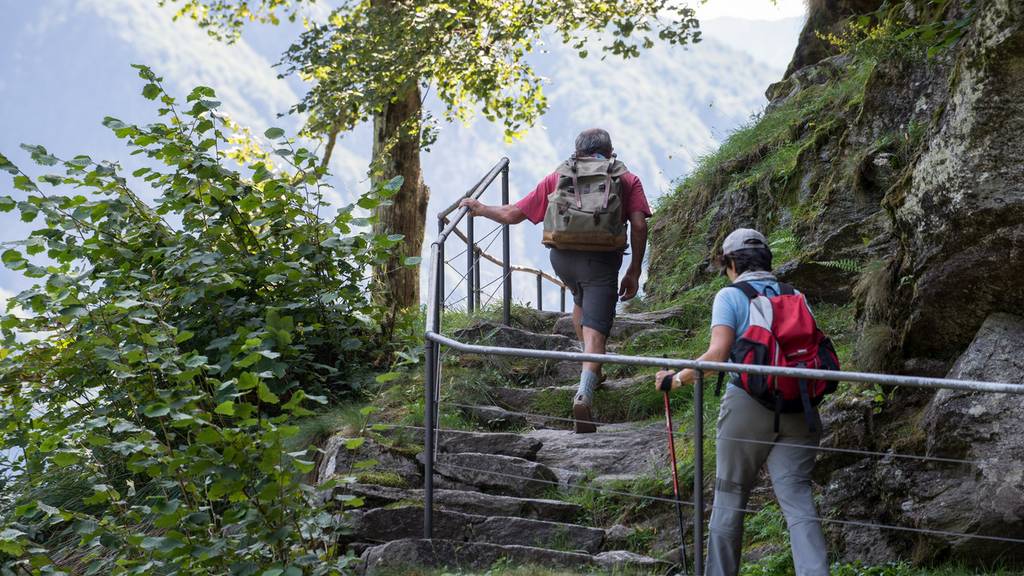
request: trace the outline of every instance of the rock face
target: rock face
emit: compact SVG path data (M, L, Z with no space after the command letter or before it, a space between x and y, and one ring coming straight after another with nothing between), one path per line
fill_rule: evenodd
M860 370L1022 382L1021 367L1011 350L1021 338L1019 314L1024 291L1024 133L1024 6L1019 0L950 0L937 15L923 1L815 0L787 77L769 88L766 115L692 175L662 205L651 226L651 267L646 290L655 303L685 301L713 285L712 256L726 234L739 225L757 227L770 235L777 274L807 294L813 304L840 304L848 318L851 354L843 362ZM874 523L1020 538L1023 513L1020 398L905 389L885 390L874 399L857 393L837 398L822 408L827 427L825 446L964 459L977 464L957 464L823 452L817 468L825 515ZM1011 542L935 535L827 523L833 547L846 559L880 563L892 560L1024 563L1021 547ZM843 32L850 18L873 26L886 16L899 30L876 30L885 42L864 41L842 55L822 37ZM898 46L924 28L948 35L941 44L926 36Z
M824 494L825 509L842 510L844 517L868 521L887 520L883 523L963 534L974 534L1024 540L1024 442L1024 396L940 390L918 411L901 415L916 422L922 438L918 448L925 455L971 461L975 464L929 463L891 458L864 458L838 470ZM983 564L987 561L1018 562L1024 560L1024 544L956 536L910 534L903 532L855 527L835 529L836 542L848 559L869 557L875 561L908 556L923 561L946 559ZM1024 391L1024 358L1019 353L1019 343L1024 341L1024 318L999 313L988 318L970 346L948 374L949 378L1020 383Z
M892 199L904 249L903 276L913 277L915 290L907 297L911 311L904 328L906 356L955 356L992 311L1015 311L1024 296L1024 286L1019 277L1019 265L1024 259L1024 162L1024 100L1020 95L1024 89L1024 4L1015 0L990 0L979 6L977 19L956 58L952 72L947 105L913 172L913 183L903 199Z

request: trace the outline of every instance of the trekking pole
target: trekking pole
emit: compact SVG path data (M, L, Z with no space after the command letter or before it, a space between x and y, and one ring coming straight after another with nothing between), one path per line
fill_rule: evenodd
M659 387L663 392L668 439L675 503L680 533L680 557L683 574L689 574L685 543L685 536L684 523L679 486L676 454L674 444L674 428L672 422L669 393L672 385L672 376L665 376L662 380Z

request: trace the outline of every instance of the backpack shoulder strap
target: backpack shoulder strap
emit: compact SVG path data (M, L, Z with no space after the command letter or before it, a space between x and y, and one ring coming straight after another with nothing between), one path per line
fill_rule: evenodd
M728 285L728 287L735 288L741 290L748 298L752 300L757 298L760 294L756 289L747 282L739 282Z
M780 291L780 295L795 295L796 291L792 285L780 282L779 285Z

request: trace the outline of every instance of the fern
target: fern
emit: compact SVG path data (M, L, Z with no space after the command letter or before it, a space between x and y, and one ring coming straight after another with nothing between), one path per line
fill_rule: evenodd
M841 260L817 261L813 261L810 263L853 274L859 273L863 267L855 259L839 259Z

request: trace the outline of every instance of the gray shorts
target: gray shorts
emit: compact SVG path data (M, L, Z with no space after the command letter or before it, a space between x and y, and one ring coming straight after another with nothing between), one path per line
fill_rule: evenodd
M611 331L618 299L618 275L623 257L622 251L606 252L597 252L562 250L551 248L550 253L550 260L555 273L567 286L572 293L574 303L583 309L583 325L596 330L607 336Z

